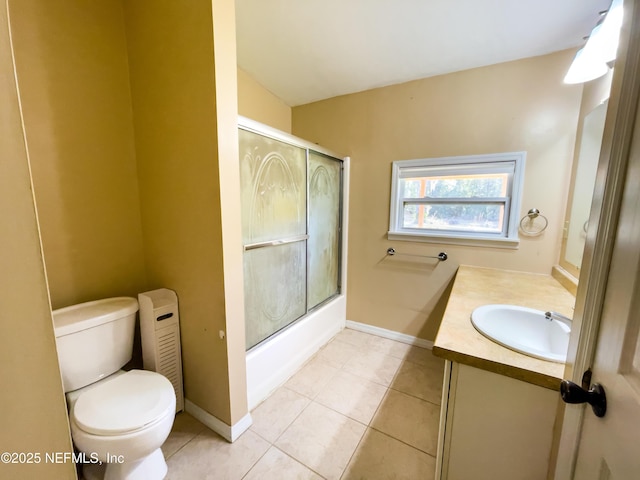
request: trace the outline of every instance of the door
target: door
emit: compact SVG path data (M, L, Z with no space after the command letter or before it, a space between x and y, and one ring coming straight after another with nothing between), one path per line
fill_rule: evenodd
M640 41L638 34L640 15L637 1L625 1L626 32L621 39L624 63L616 66L621 80L614 77L613 97L617 81L620 114L614 120L612 148L619 150L612 157L628 158L625 174L614 173L620 180L614 182L621 193L619 214L602 223L606 238L615 238L612 249L595 247L592 253L595 263L611 251L611 261L609 270L588 280L603 287L601 316L592 365L592 382L603 386L606 394L607 408L604 418L597 417L588 406L584 413L577 448L577 456L573 478L577 480L626 480L640 478L640 243L640 136L640 119L638 115L638 76L640 72ZM568 427L566 415L563 435ZM584 344L592 344L587 337Z
M610 272L608 276L593 368L592 381L601 384L605 390L608 410L603 418L596 417L588 407L585 413L574 478L582 480L626 480L640 478L640 336L638 332L640 324L640 188L640 125L636 122L620 217L617 229Z
M251 348L304 315L306 308L306 274L307 206L306 194L307 168L306 149L239 128L242 227L244 248L244 261L246 341L247 349Z
M299 319L309 311L320 306L340 293L342 233L342 160L308 147L303 140L266 130L262 132L240 125L239 131L242 227L244 248L244 277L246 337L247 351ZM253 127L261 127L256 122Z

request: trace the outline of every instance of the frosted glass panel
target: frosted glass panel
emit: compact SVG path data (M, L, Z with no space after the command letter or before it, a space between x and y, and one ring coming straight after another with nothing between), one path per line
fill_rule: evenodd
M296 236L306 233L306 150L250 132L240 129L239 133L242 218L243 243L248 244Z
M319 153L240 128L239 134L242 230L244 249L244 288L246 347L250 349L305 315L312 308L339 293L341 223L341 161Z
M309 228L308 251L309 270L308 281L308 307L312 308L339 292L340 230L341 163L329 157L310 151L309 156Z
M305 292L306 284L306 241L245 251L244 256L246 341L247 350L294 321L306 312Z

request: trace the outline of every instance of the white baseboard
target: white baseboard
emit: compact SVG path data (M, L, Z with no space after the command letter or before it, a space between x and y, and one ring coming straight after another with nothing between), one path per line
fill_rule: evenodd
M230 442L233 442L252 425L252 420L251 416L248 412L239 422L231 426L222 421L201 408L189 400L185 398L185 411Z
M427 349L432 349L433 346L433 342L428 340L422 339L416 337L386 329L358 322L347 320L345 326L348 328L366 333L375 335L411 345Z

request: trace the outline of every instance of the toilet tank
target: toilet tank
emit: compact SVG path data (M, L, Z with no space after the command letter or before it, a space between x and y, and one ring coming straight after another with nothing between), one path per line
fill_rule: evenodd
M131 359L132 355L136 313L138 309L138 303L135 298L125 297L114 297L70 306L53 311L54 326L59 363L65 392L73 391L95 382L119 370Z

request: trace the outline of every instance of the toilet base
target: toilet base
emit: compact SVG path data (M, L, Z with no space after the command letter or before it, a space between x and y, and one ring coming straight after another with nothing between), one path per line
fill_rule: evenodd
M160 480L164 479L167 473L168 469L162 450L159 448L147 456L133 462L116 463L90 464L83 465L83 475L86 480Z

